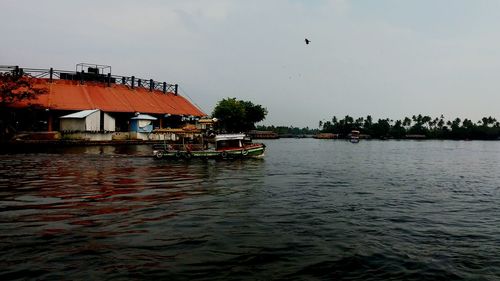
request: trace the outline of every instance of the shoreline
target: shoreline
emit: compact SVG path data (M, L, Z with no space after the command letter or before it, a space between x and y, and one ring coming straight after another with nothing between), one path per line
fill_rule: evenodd
M0 154L4 154L24 152L38 152L48 150L56 150L62 148L93 147L108 146L120 147L144 145L162 144L164 140L124 140L102 141L76 140L19 140L17 141L4 141L0 142Z

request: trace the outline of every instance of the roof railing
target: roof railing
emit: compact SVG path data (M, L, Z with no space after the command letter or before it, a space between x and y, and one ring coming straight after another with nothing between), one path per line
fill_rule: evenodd
M108 73L101 73L100 69L108 68L108 66L89 64L77 64L77 71L58 70L51 68L47 69L33 68L20 68L19 66L5 65L0 65L0 72L11 72L18 75L27 75L34 78L43 78L48 79L50 83L54 80L64 80L79 81L82 85L86 82L97 82L105 84L109 87L112 84L128 86L130 89L141 88L147 89L150 91L160 91L166 94L170 92L178 96L178 84L171 84L151 79L136 78L135 76L127 76L111 75L111 66ZM83 68L83 67L88 67L86 73Z

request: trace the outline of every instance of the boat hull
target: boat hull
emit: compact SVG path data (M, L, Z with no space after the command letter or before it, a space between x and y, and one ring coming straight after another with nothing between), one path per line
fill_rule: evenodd
M185 151L162 149L157 149L153 150L153 156L157 159L190 159L194 158L215 159L225 159L248 158L256 158L263 157L265 150L265 144L254 144L240 148L229 149L219 150L201 150Z
M358 138L351 138L348 140L352 143L359 143L360 139Z

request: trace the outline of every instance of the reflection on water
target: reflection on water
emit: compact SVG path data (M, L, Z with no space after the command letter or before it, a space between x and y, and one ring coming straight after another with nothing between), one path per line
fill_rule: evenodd
M284 139L266 142L268 150L264 159L225 161L156 161L152 159L150 146L95 147L63 148L44 153L0 155L0 250L3 256L0 260L1 280L32 279L237 279L275 279L422 280L465 279L496 280L500 278L500 208L497 203L500 198L500 142L403 141L363 141L356 145L341 141Z

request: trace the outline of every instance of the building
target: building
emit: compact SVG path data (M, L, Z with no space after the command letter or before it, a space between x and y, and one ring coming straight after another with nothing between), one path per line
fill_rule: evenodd
M132 118L131 117L130 126L130 133L132 137L132 138L139 139L148 139L147 135L153 132L153 121L157 120L158 119L154 117L146 114L136 114L138 115Z
M88 113L91 115L82 118L89 120L97 113L91 110L98 110L103 118L99 126L99 132L113 131L122 132L132 132L133 119L140 114L146 114L156 119L150 121L151 129L172 128L181 127L189 120L194 120L206 115L203 111L178 93L178 85L155 81L151 79L143 79L132 76L122 76L112 75L110 66L90 64L78 64L75 71L68 71L49 69L40 69L20 68L16 66L0 66L0 73L9 71L33 77L37 87L44 87L48 90L47 94L39 96L34 100L20 102L12 105L17 110L16 114L18 131L63 131L81 126L83 121L77 121L81 115ZM101 123L107 124L106 120L114 120L114 129L110 130Z
M110 115L99 110L95 109L96 110L85 110L71 114L60 117L60 130L64 132L100 132L104 131L111 132L115 131L115 120Z

